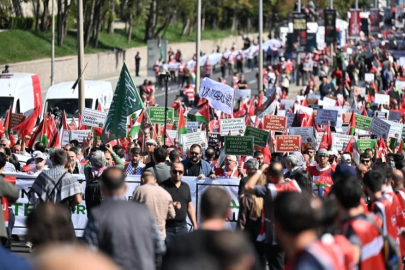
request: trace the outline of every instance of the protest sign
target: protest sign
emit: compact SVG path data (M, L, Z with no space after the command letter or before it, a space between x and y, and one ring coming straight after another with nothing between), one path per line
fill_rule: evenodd
M362 151L365 151L367 149L375 149L376 140L366 139L360 139L358 140L357 141L357 148Z
M169 130L167 129L166 131L168 135L172 140L176 139L178 135L178 131L176 130Z
M328 123L329 122L331 126L336 126L337 116L338 118L338 112L333 110L329 110L319 109L318 111L317 109L317 114L315 123L318 125L327 125Z
M339 151L341 150L343 151L346 147L347 145L350 141L353 136L349 135L342 134L336 133L332 133L332 148L333 148Z
M254 138L250 136L225 136L225 154L228 155L253 155L254 151Z
M245 122L244 118L235 118L231 119L221 119L220 122L220 127L221 135L241 135L244 133L245 127Z
M266 130L278 132L283 132L286 130L287 126L287 117L283 116L269 115L265 115L263 118L263 124L264 128L262 129Z
M266 147L270 133L268 131L262 130L261 129L250 126L246 126L244 136L250 136L254 137L254 144L261 147Z
M193 144L197 144L201 146L202 148L206 148L207 146L207 142L206 133L203 131L199 132L197 132L185 134L181 134L180 139L180 141L183 147L183 150L191 149L190 148Z
M342 117L343 124L349 124L351 120L351 117L352 113L344 113L343 112Z
M151 123L154 124L165 124L165 112L166 108L162 107L149 107L149 118ZM168 124L172 124L174 120L174 109L172 108L167 108L167 122Z
M90 130L71 130L70 133L70 141L75 140L82 142L86 139L87 139L90 132Z
M217 82L208 78L204 78L201 83L200 92L199 91L200 98L206 98L208 101L210 106L213 108L232 115L233 113L235 94L235 90L231 87L227 85Z
M284 104L284 109L287 110L288 110L293 107L295 102L293 101L295 100L289 100L283 99L279 102L282 104Z
M375 111L374 113L374 117L376 117L380 119L388 119L388 112L379 111Z
M397 80L395 82L395 87L401 90L405 90L405 81Z
M322 139L324 132L316 132L315 130L315 140L316 142L315 149L318 150L318 148L322 140Z
M277 135L276 137L275 148L275 152L289 152L300 151L301 147L301 136L295 135Z
M292 126L295 116L296 115L292 113L288 113L286 114L287 120L287 128L290 128Z
M197 132L199 128L198 123L199 122L193 121L187 121L186 126L187 124L188 133L190 133Z
M309 95L308 93L307 99L313 99L320 100L321 98L321 96L319 95L315 95L314 93L310 93Z
M278 116L286 116L286 110L278 110L277 113Z
M245 89L235 89L235 99L239 100L240 99L250 99L251 97L251 90Z
M375 96L375 103L380 104L389 105L390 103L390 96L385 94L380 94L376 93Z
M356 128L359 129L360 129L368 131L370 130L370 126L372 121L372 118L356 114L355 115Z
M372 121L370 127L370 132L380 138L386 139L388 135L390 128L390 124L389 124L378 118L374 117L373 116Z
M63 147L68 144L70 143L70 131L66 130L63 130L62 133L62 144L61 146Z
M374 74L372 73L365 73L365 82L373 82L374 80Z
M84 108L83 111L83 113L81 121L81 125L85 125L87 126L99 128L103 128L107 115L107 113L102 111L94 110L88 108Z
M305 148L311 146L315 148L315 140L313 127L293 127L289 128L289 135L297 135L301 136L302 140L303 143Z
M402 117L401 113L396 112L392 111L389 112L388 120L396 122L399 122L402 118Z
M399 139L402 134L403 125L399 123L387 120L383 120L384 122L389 124L390 126L389 132L388 135L389 138L394 138Z
M16 113L11 113L10 119L10 123L9 127L10 129L16 126L25 120L25 115Z
M209 132L208 135L208 145L209 147L220 148L223 146L224 141L224 137L219 133Z
M336 100L329 97L327 97L325 96L323 100L323 106L335 106L336 104Z

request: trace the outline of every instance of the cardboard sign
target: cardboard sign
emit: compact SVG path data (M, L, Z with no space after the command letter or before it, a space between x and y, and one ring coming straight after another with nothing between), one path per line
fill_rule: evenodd
M381 119L388 119L388 114L387 112L379 111L375 111L374 113L374 117Z
M231 119L221 119L220 122L220 127L221 135L225 136L231 135L241 135L244 133L245 127L245 119L243 118L235 118Z
M265 115L263 118L263 122L264 130L266 130L278 132L285 132L287 127L287 117L283 116L269 115Z
M11 113L10 122L10 129L16 126L25 120L26 117L23 114Z
M250 99L251 97L251 90L245 89L235 89L235 99L239 100L240 99Z
M295 135L277 135L276 137L275 148L275 152L288 152L301 151L301 136Z
M357 145L358 149L364 152L367 149L375 149L376 140L366 139L359 139L361 140L357 140Z
M319 109L317 112L316 121L314 122L318 125L327 125L328 123L329 122L331 126L336 126L337 116L338 118L338 112L333 110L329 110Z
M344 113L343 112L342 117L343 124L349 124L351 120L351 117L352 113Z
M83 142L86 138L87 140L90 130L71 130L70 133L70 141L75 140L79 141L77 142Z
M63 147L68 144L70 143L70 131L66 130L63 130L62 135L62 144L61 146Z
M225 154L228 155L239 155L243 156L248 155L253 155L254 151L254 138L250 136L225 136Z
M356 128L359 129L360 129L368 131L370 130L371 122L372 122L372 118L356 114L355 115Z
M389 132L388 135L389 138L394 138L399 139L402 134L403 125L399 123L387 120L383 120L384 122L389 124L390 126Z
M370 126L370 132L380 138L387 139L387 138L391 125L382 120L378 118L374 117Z
M268 140L270 132L263 130L250 126L246 126L244 136L250 136L254 137L254 144L261 147L266 147Z
M289 128L289 135L296 135L301 136L303 144L304 144L304 148L311 146L315 148L316 146L316 140L315 140L313 127L293 127Z
M389 105L390 103L390 96L385 94L380 94L376 93L375 96L375 103L380 104Z
M347 145L350 141L353 136L349 135L340 134L336 133L332 133L332 148L333 148L339 151L341 150L343 151L346 147Z
M151 123L154 124L165 124L165 112L166 108L162 107L149 107L149 118ZM172 124L174 120L174 109L172 108L167 108L167 122L168 124Z
M373 82L374 80L374 74L372 73L365 73L365 82Z
M190 149L190 148L193 144L197 144L201 146L202 148L206 148L207 146L207 142L206 133L203 131L199 132L197 132L185 134L181 134L180 139L182 145L184 150Z
M187 124L188 133L190 133L197 132L199 128L198 123L199 122L193 121L187 121L186 126Z
M219 133L209 132L208 135L208 146L211 147L218 148L222 148L224 141L224 137Z
M107 113L102 111L94 110L88 108L84 108L82 117L81 121L81 125L85 125L87 126L99 128L103 128L107 115Z

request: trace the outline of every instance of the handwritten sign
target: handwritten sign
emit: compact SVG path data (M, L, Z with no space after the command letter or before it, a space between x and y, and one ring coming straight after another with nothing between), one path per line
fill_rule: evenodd
M275 150L277 152L288 152L301 151L301 136L295 135L277 135L276 137Z
M273 131L278 132L285 132L287 127L287 117L283 116L271 115L265 115L263 118L263 125L265 130Z
M389 124L378 118L374 117L372 120L372 122L370 128L370 132L380 138L386 139L388 135L390 128L390 124Z
M82 117L81 122L82 125L91 126L89 127L103 128L107 115L107 113L102 111L94 110L88 108L84 108Z
M228 155L253 155L254 151L254 138L250 136L225 136L225 154Z
M336 126L337 116L338 118L338 112L333 110L329 110L319 109L317 112L316 120L316 124L319 125L327 125L328 123L329 122L331 126Z
M245 127L245 122L244 118L235 118L231 119L221 119L220 122L220 127L221 135L241 135L244 133Z
M265 147L267 144L270 132L263 130L250 126L246 126L244 136L250 136L254 137L254 144L261 147Z

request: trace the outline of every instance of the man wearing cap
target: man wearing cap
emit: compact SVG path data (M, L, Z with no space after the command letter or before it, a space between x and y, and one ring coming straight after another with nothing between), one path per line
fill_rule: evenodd
M341 157L341 163L342 163L346 164L351 165L352 162L352 158L350 153L345 152Z
M43 171L46 170L48 170L48 168L45 164L47 159L47 157L44 153L37 151L36 155L34 157L35 163L35 167L28 171L28 174L38 174Z
M316 155L316 160L318 163L317 165L309 166L308 168L308 172L311 176L313 182L317 180L320 177L324 175L328 175L335 170L330 166L329 161L329 155L327 150L325 149L319 149ZM317 190L317 187L313 186L313 188Z
M216 177L234 178L238 178L239 173L237 163L237 159L235 155L227 155L225 158L225 166L221 168L215 168L215 173Z

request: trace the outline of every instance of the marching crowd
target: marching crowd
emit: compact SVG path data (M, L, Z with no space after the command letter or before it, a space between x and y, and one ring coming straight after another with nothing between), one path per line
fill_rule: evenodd
M31 137L27 136L12 144L6 137L0 140L0 197L13 202L19 198L19 191L8 174L22 172L36 176L29 192L29 200L35 206L26 219L27 232L26 239L33 252L33 259L28 263L0 247L0 269L220 269L225 270L276 269L403 269L405 254L405 164L402 135L380 137L355 125L355 114L372 118L378 112L395 113L401 115L395 122L402 123L405 117L405 98L396 83L405 79L398 59L380 43L371 42L366 44L350 43L337 51L334 59L328 59L328 49L308 53L300 65L286 53L271 59L264 75L265 88L274 89L267 94L261 93L250 100L236 102L233 117L244 117L247 124L263 129L259 116L263 113L272 115L293 114L295 118L287 127L310 127L324 134L319 142L303 143L297 151L287 153L274 151L275 136L288 133L270 131L271 135L266 147L258 147L252 156L239 156L223 154L221 142L214 146L195 144L184 150L177 140L162 142L161 136L152 135L152 127L143 137L118 140L104 144L90 133L87 144L74 140L60 148L48 148L39 140L30 150L27 145ZM230 179L238 186L239 211L234 230L230 230L231 196L227 190L216 186L206 188L198 204L194 207L190 187L182 177L194 177L201 180ZM317 125L315 119L316 108L326 107L325 100L335 100L337 107L345 108L352 116L346 131L335 124ZM76 237L70 214L83 200L86 206L88 221L82 238ZM0 213L0 238L4 247L10 248L13 235L13 210L3 208L10 218L6 227ZM179 115L204 103L192 89L192 94L180 94ZM180 71L182 65L181 52L170 54L170 60L180 63L177 80L182 86L193 87L186 70ZM285 102L289 94L289 83L301 78L304 87L290 107ZM217 120L228 117L210 107L210 121L200 126L203 131L213 131ZM352 135L350 142L341 149L332 148L331 133ZM130 191L133 195L128 202L126 176L139 175L141 185ZM361 138L378 140L374 147L363 149L354 147ZM234 80L233 88L244 89L242 75ZM375 94L388 95L389 104L382 104ZM80 184L75 174L85 175L84 195ZM150 95L147 82L140 90L141 94ZM205 78L211 75L211 67L203 67ZM29 158L24 165L17 157ZM373 80L367 80L368 74L373 74ZM317 87L317 76L322 82ZM221 62L221 67L231 61ZM331 62L337 63L331 70ZM244 51L252 46L246 44ZM237 67L239 74L244 71Z

